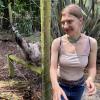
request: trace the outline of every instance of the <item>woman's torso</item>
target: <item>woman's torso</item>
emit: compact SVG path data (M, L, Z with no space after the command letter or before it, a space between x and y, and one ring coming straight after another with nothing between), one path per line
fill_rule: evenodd
M64 79L69 80L77 80L81 78L84 74L84 68L87 66L88 62L88 58L90 50L90 42L89 37L83 34L82 34L80 39L75 43L70 43L67 38L63 37L60 38L60 43L61 41L59 48L59 63L58 72L58 76Z

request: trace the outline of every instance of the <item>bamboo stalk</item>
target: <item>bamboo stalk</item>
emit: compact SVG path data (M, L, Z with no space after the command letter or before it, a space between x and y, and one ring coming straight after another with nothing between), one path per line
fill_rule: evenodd
M8 8L9 14L10 24L14 23L13 22L12 13L11 4L10 0L8 0Z
M50 62L50 33L51 19L51 0L41 0L40 3L41 12L40 10L41 14L41 44L42 58L42 67L44 70L42 76L42 88L43 86L42 90L42 94L43 92L42 96L42 100L51 100L51 96L50 85L49 70Z

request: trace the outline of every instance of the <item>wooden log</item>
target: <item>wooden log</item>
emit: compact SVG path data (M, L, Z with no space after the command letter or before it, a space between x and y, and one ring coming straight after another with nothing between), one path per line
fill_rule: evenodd
M14 77L15 73L14 72L13 60L11 59L10 58L8 54L7 59L9 70L9 75L11 78Z
M43 69L41 68L43 67L38 67L34 66L31 64L30 64L22 59L19 58L13 55L8 55L8 59L7 57L8 61L9 73L10 78L11 77L14 77L14 71L13 62L17 62L16 63L24 65L23 67L30 69L30 70L39 74L42 74Z

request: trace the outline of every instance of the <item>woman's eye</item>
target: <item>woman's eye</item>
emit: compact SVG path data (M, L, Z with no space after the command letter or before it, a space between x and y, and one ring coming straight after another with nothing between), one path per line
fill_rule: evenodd
M65 22L61 22L61 23L63 26Z
M67 22L67 24L71 24L73 21L72 20L68 20L68 21L61 22L62 25L65 25Z
M73 22L70 20L66 23L71 24Z

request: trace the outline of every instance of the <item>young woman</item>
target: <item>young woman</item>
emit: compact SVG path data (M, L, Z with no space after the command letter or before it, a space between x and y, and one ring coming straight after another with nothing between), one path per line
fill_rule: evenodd
M51 53L51 58L50 75L53 92L53 100L81 100L82 95L86 84L88 91L88 95L92 95L96 92L96 88L94 82L94 81L96 74L96 65L97 47L97 42L94 38L87 36L81 32L83 22L83 18L82 14L81 9L78 5L72 4L70 4L63 9L61 13L61 26L63 30L65 33L66 34L56 39L52 42ZM88 68L88 76L86 80L85 81L84 74L84 70L87 66Z

